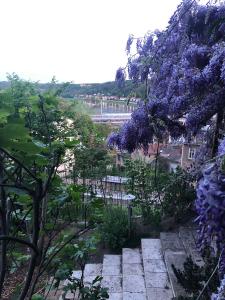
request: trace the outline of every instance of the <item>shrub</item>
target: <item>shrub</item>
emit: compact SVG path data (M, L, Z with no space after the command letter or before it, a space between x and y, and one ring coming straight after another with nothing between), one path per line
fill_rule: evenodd
M128 213L124 208L118 207L110 207L105 210L103 218L103 222L100 227L100 231L103 242L107 244L110 248L114 250L118 250L122 248L128 239L129 228L128 223Z
M218 258L211 256L208 248L208 252L205 253L203 257L204 259L204 266L199 266L194 263L191 257L187 258L183 265L183 270L176 269L175 265L172 265L173 270L179 284L183 287L187 294L187 296L177 298L180 300L193 300L197 298L202 290L206 282L208 282L208 285L201 297L202 300L210 300L212 292L215 292L219 283L219 276L218 271L216 271L209 282L208 281L209 277L214 271L218 262Z
M164 193L162 205L163 209L164 215L170 216L174 216L177 221L183 220L184 216L189 215L189 214L193 207L194 200L196 196L195 193L195 188L193 184L193 179L191 175L185 171L180 168L177 168L176 172L171 173L169 176L169 183L166 184L164 188Z
M146 203L142 202L141 208L142 212L143 223L146 225L150 224L151 225L155 227L156 227L160 226L161 218L161 209L156 207L155 207L147 202Z

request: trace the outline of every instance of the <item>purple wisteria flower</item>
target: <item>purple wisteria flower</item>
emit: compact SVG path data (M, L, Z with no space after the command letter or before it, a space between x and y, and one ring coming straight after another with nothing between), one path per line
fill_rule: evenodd
M163 131L177 137L186 134L187 136L196 135L212 118L217 112L224 108L225 104L225 35L218 33L223 31L223 21L225 18L225 5L217 6L206 6L195 3L191 10L187 9L187 3L184 1L170 20L168 29L160 32L149 33L143 38L136 39L137 54L128 56L128 77L135 82L147 82L149 87L147 96L148 100L145 104L145 107L138 107L137 112L132 115L131 122L135 127L137 133L135 146L139 147L143 141L145 143L155 137L159 138L163 136ZM121 68L117 71L116 77L118 82L124 82L125 78L125 70ZM119 133L124 146L126 138L121 136L125 133L127 138L131 131L121 129ZM127 44L127 50L129 51L134 38L130 34ZM178 120L183 117L187 118L183 127ZM185 17L180 17L185 11Z
M112 132L108 138L107 141L107 145L112 148L116 146L119 148L121 147L121 142L119 133Z
M221 169L219 162L208 165L203 171L203 175L198 184L197 191L197 199L195 203L196 208L198 215L196 221L198 225L199 245L200 249L204 250L203 249L208 246L211 247L213 240L216 244L218 253L225 252L225 175ZM224 263L225 255L221 258L220 267L220 274L224 274L225 270L224 267Z
M115 79L118 84L120 87L124 86L126 74L125 75L125 71L124 69L120 67L116 72L116 74Z
M218 148L218 155L221 155L219 156L224 155L225 155L225 137L220 143L219 147Z
M225 275L224 277L221 281L220 286L218 288L217 293L212 294L211 299L212 300L225 300Z
M134 39L133 35L129 35L126 46L126 50L128 54L130 53L132 42L133 44L133 39Z

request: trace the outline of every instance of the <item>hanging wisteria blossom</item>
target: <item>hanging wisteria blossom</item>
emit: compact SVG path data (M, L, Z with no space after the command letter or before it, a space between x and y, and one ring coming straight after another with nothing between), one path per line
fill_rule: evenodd
M199 130L209 122L214 115L224 109L225 105L225 37L224 33L225 29L224 21L225 17L225 5L216 6L208 6L200 5L194 1L183 1L176 12L170 20L168 28L165 31L148 33L144 38L136 39L137 54L130 53L131 45L135 40L134 36L130 36L127 43L128 63L128 75L130 79L136 82L145 82L149 85L146 105L149 122L143 122L146 124L139 124L135 122L136 126L142 126L141 131L147 134L147 130L151 130L146 139L140 139L138 134L135 145L140 146L142 140L146 143L147 140L152 141L149 137L162 130L164 130L175 136L197 134ZM117 72L117 79L120 84L125 78L125 70L120 68ZM185 128L181 127L180 118L186 118ZM130 139L128 132L124 130L125 136L123 145L126 145L125 138ZM153 103L160 108L155 111L150 108ZM177 124L173 127L175 119ZM136 116L132 116L132 121ZM140 128L135 129L140 132ZM120 134L121 138L122 131L121 129Z

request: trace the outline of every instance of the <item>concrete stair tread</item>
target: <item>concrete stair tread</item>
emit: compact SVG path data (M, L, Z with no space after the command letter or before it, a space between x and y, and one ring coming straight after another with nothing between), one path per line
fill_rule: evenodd
M123 275L123 292L136 293L145 293L146 291L145 284L145 280L143 275Z
M103 277L109 275L120 276L121 274L121 265L105 265L104 263L102 271L102 275Z
M109 296L108 300L123 300L123 296L122 292L120 293L109 293L108 292Z
M165 261L167 269L167 271L170 281L172 288L173 294L175 297L180 296L185 296L186 294L184 290L181 286L177 281L177 279L173 271L172 266L173 265L175 265L176 268L179 269L183 270L183 264L185 261L187 257L187 256L184 250L175 252L171 250L166 250L164 256Z
M123 269L122 271L123 275L142 275L144 274L143 267L141 263L125 263L127 264L123 264Z
M159 273L163 272L166 272L166 268L165 263L163 259L148 259L144 261L144 269L145 273L147 272L154 273L161 272Z
M177 279L174 273L171 265L174 264L177 269L183 269L183 264L189 253L197 257L194 237L190 229L185 228L181 228L179 233L168 233L162 232L159 239L141 239L141 249L137 249L123 248L122 255L115 255L105 254L103 260L103 264L87 264L84 273L84 278L85 282L91 282L97 276L103 276L102 287L108 288L109 300L171 300L175 297L186 295L182 287L178 284ZM72 276L80 277L82 272L79 271L74 271ZM68 292L68 299L73 299L74 295Z
M187 255L192 257L192 259L197 265L202 266L204 265L204 262L197 248L196 242L194 236L193 228L185 227L180 227L179 234L181 240L184 246L185 252L186 250Z
M106 254L108 255L104 255L103 262L103 267L102 272L103 278L102 283L102 287L108 288L109 295L109 299L112 300L122 300L122 256L120 255L110 255Z
M145 276L146 286L148 288L165 288L165 289L169 288L170 285L168 275L166 272L161 273L157 272L158 273L153 273L147 272L146 274L145 272Z
M168 300L172 299L173 294L171 289L169 280L166 267L163 258L163 251L161 241L160 239L143 239L142 242L143 264L144 268L144 273L146 289L146 295L148 300L156 299L159 300L164 299L168 299Z
M106 254L108 255L104 255L103 263L103 267L105 265L121 265L121 255L110 255Z
M115 276L105 275L102 281L102 287L104 288L108 288L108 292L111 293L122 293L122 277L120 276Z
M85 267L84 272L84 276L100 276L102 273L102 268L103 264L86 264Z
M142 260L141 256L140 249L133 249L127 248L123 248L122 255L123 260L123 264L130 264L132 263L137 264L141 264Z
M173 294L171 289L154 288L147 288L147 300L172 300L173 298Z
M137 293L123 292L123 298L121 299L126 300L147 300L147 296L146 293Z
M84 274L84 284L88 286L90 285L97 276L101 276L102 274L102 264L87 264L85 265ZM82 274L83 273L79 270L75 271L73 271L72 276L72 278L75 278L80 279ZM69 290L66 294L65 299L74 299L75 295L71 292ZM63 284L64 286L68 284L69 282L69 280L65 280Z
M161 243L160 239L142 239L141 242L142 248L142 252L143 260L150 259L162 259L162 250Z
M160 235L160 239L162 244L162 248L163 252L166 250L171 249L169 250L177 251L184 250L184 247L180 238L179 237L178 233L165 232L161 232Z

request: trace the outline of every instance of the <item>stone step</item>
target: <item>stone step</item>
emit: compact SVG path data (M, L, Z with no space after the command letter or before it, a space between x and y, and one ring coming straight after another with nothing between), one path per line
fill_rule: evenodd
M197 251L196 245L193 233L191 228L181 227L179 233L168 233L162 232L159 239L141 239L141 249L137 249L123 248L122 255L104 255L103 264L86 264L84 274L84 282L87 284L91 283L96 276L103 276L102 287L108 288L109 300L170 300L174 297L183 296L187 296L184 290L178 283L172 268L172 263L178 269L183 270L183 264L189 254L197 264L201 264L202 260ZM73 271L73 277L81 278L81 271ZM74 294L68 292L65 299L74 299Z
M179 251L183 251L184 249L183 243L182 242L180 238L178 233L166 232L161 232L160 234L160 238L162 246L162 248L163 254L166 250Z
M165 232L161 232L160 235L162 246L163 255L166 267L167 272L169 277L170 283L174 297L180 296L184 296L186 295L184 290L177 281L177 279L174 273L172 267L172 263L178 269L184 270L183 269L183 264L185 261L187 257L186 251L185 250L184 245L178 233Z
M85 265L84 274L84 284L88 286L89 285L90 285L95 278L102 275L102 264L87 264ZM80 279L82 274L82 272L80 271L73 271L72 276L72 278L76 278ZM74 293L73 293L69 291L69 292L66 293L65 298L67 300L73 299L75 298L76 300ZM65 281L64 282L64 286L68 284L70 282L67 280Z
M123 251L122 255L122 259L123 265L122 263L123 277L123 300L146 300L146 289L145 284L144 273L141 254L140 249L134 249L124 248Z
M180 284L179 284L172 268L172 264L173 265L178 269L183 270L183 264L185 261L187 257L187 256L184 250L178 251L176 252L172 250L168 249L164 251L164 258L167 270L167 272L169 276L170 283L172 288L172 290L174 297L182 296L186 296L186 294L184 290Z
M180 227L179 232L179 236L182 242L187 255L192 257L193 262L200 266L204 266L204 262L197 248L195 237L195 232L197 232L192 229L194 228L184 227Z
M142 242L142 253L143 259L144 273L146 288L146 294L148 300L161 300L168 299L168 300L172 299L173 295L163 257L162 247L160 239L142 239L141 244Z
M109 300L122 300L122 259L121 255L104 255L103 264L102 274L103 278L102 283L102 287L108 288L109 298Z
M50 277L48 283L47 287L46 288L44 297L46 297L46 299L50 300L54 300L59 299L60 295L61 297L63 285L60 283L59 287L57 289L53 287L56 282L54 278L55 277Z
M162 248L160 239L142 239L141 242L142 250L142 254L143 260L150 259L162 259L163 257L162 252Z

